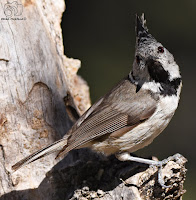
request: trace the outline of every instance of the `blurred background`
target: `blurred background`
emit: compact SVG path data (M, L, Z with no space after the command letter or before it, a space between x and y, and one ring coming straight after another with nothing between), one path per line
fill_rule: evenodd
M163 133L149 146L135 153L139 156L147 157L151 155L156 156L160 159L163 159L178 152L185 156L189 160L186 166L188 169L187 178L185 184L186 193L183 199L188 200L196 199L196 163L196 104L196 29L196 1L192 0L184 1L170 0L158 1L134 0L136 1L126 0L122 1L112 0L82 0L65 0L66 6L66 10L63 16L62 23L65 53L69 57L77 58L81 60L82 64L79 74L87 81L90 87L91 98L93 103L101 96L107 92L112 86L129 73L134 58L135 40L135 13L140 14L144 12L147 20L147 25L151 34L167 48L174 56L176 61L180 67L183 79L183 88L179 107L174 117L169 125Z

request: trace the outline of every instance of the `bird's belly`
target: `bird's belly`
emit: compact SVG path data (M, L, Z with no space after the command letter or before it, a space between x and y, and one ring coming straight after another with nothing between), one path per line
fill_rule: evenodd
M150 144L167 126L171 118L172 117L165 119L157 119L157 120L152 118L142 124L141 124L134 129L128 132L121 137L116 140L113 141L113 145L116 146L118 146L120 151L124 151L133 152L138 150Z
M174 113L177 107L178 103L178 102L171 98L164 99L158 104L157 109L153 115L147 120L123 135L121 137L117 138L109 138L103 141L98 143L94 143L92 147L96 151L98 151L108 155L116 153L120 151L124 151L133 152L138 150L150 144L154 139L156 137L166 128Z

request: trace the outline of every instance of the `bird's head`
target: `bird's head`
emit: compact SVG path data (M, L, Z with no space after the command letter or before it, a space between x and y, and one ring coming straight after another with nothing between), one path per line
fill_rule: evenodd
M131 74L136 83L138 83L142 88L142 85L146 82L153 82L163 84L168 84L176 80L180 80L181 82L181 77L179 69L179 67L176 63L172 54L159 42L149 33L147 28L146 25L146 21L144 18L144 13L141 17L137 16L136 17L136 44L135 57Z

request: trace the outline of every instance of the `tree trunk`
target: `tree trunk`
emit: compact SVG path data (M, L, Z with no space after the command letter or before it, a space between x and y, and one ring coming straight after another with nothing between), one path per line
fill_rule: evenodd
M0 26L0 146L0 191L1 199L53 199L90 199L94 198L109 199L153 199L165 199L170 195L174 199L178 199L184 193L183 186L186 171L184 165L186 161L182 156L177 162L171 161L164 168L163 173L173 186L172 188L162 189L157 182L157 168L151 168L147 169L145 165L119 162L113 157L105 158L86 149L71 151L67 157L57 164L57 162L52 155L30 164L14 173L11 172L11 166L24 157L37 150L61 138L68 130L72 123L69 119L64 102L64 98L69 94L73 99L72 106L74 106L79 114L82 114L90 105L88 86L83 79L76 75L80 65L80 61L68 58L64 55L62 41L62 35L60 25L62 15L65 6L63 0L50 0L46 1L38 0L15 1L11 4L5 0L2 0L0 12L1 21Z
M51 156L22 169L12 175L9 173L11 165L25 156L40 148L61 138L70 127L71 124L67 116L63 99L66 95L68 90L74 96L76 96L75 101L80 114L90 106L88 88L84 81L76 75L77 71L80 66L80 60L70 59L64 56L62 41L62 35L60 25L62 15L65 6L63 0L52 0L47 2L39 0L18 2L17 9L22 5L23 11L20 16L14 16L14 11L10 10L13 14L12 18L5 18L8 11L5 7L7 0L1 2L0 47L0 93L1 135L0 139L1 149L1 187L0 191L1 195L12 190L26 189L38 187L41 182L45 177L45 173L51 169L56 163L52 155ZM13 7L15 5L9 4Z

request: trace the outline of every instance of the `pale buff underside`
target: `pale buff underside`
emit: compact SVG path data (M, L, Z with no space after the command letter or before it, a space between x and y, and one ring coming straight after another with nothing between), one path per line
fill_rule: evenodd
M109 137L109 138L102 142L96 143L91 143L93 151L94 150L103 153L106 155L114 154L118 152L134 152L150 144L167 126L173 116L176 109L178 105L179 100L179 96L181 88L181 84L178 90L177 95L168 96L160 98L157 108L155 112L148 120L134 128L130 131L118 138L113 138Z

